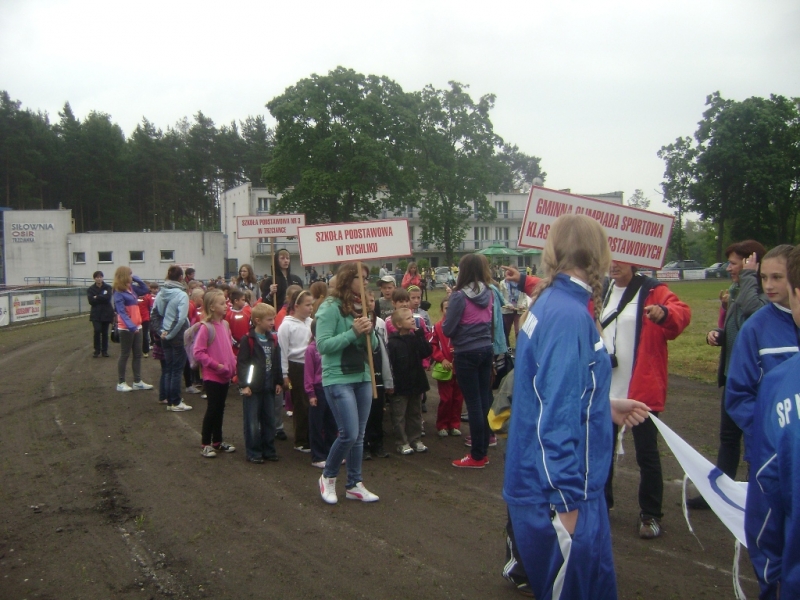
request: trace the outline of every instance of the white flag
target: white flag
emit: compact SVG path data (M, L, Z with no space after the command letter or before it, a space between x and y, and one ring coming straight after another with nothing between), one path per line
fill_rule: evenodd
M747 482L735 482L699 453L656 417L650 415L677 460L712 509L740 543L746 547L744 528L744 515L747 487Z

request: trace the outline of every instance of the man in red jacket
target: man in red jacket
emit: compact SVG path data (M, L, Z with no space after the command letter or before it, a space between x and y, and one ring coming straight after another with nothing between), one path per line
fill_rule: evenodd
M667 387L667 341L675 339L689 324L692 310L662 283L637 273L636 268L629 264L613 260L610 272L611 281L605 294L601 320L604 341L612 360L611 398L631 398L645 403L656 417L664 410ZM636 457L640 470L639 500L640 514L638 526L639 536L644 539L653 539L661 534L663 483L656 427L651 419L646 419L643 423L632 428ZM613 506L613 460L606 486L606 497L609 508Z

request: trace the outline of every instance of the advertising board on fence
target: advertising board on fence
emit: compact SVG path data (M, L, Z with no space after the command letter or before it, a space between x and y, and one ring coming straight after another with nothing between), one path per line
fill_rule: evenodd
M362 261L411 255L408 225L407 219L328 224L300 227L298 233L301 261L304 266L351 261Z
M11 322L16 322L37 319L41 317L42 301L42 294L27 294L23 295L12 296L11 307Z
M8 325L10 321L9 316L9 298L6 294L5 296L0 297L0 327Z
M244 239L263 238L272 237L294 237L298 235L297 231L299 227L305 226L305 214L278 214L274 215L237 216L237 239Z
M585 197L534 186L531 189L520 233L518 245L522 247L543 248L551 225L561 214L584 214L598 221L606 230L613 259L639 266L660 268L664 261L673 223L674 217Z

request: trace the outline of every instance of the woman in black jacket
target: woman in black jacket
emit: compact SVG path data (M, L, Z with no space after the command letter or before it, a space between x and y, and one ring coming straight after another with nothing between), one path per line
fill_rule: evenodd
M88 301L91 307L90 316L94 333L94 350L93 357L96 358L102 354L103 357L109 357L108 350L108 340L109 326L113 322L115 314L112 302L112 290L110 285L104 282L104 275L102 271L96 271L93 275L95 283L87 289Z

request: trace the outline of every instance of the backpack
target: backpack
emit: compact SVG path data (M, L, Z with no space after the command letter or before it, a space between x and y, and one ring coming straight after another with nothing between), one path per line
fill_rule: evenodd
M194 346L198 332L203 325L208 326L208 345L214 342L215 334L215 328L210 323L203 321L196 323L187 329L184 334L184 341L185 351L191 368L193 369L198 368L199 364L194 353Z
M150 331L159 334L161 333L163 322L163 316L159 311L157 307L157 303L154 302L150 312Z

